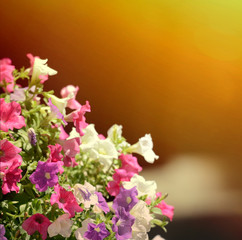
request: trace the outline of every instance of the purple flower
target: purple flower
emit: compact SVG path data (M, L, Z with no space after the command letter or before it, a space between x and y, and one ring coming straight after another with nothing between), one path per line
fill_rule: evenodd
M107 203L106 202L105 198L103 197L102 193L98 192L95 192L95 193L98 197L98 204L97 204L99 208L101 208L105 213L105 214L110 211L110 210Z
M3 240L8 240L6 239L8 238L4 237L5 233L5 229L4 225L0 224L0 239Z
M64 122L65 126L67 123L64 118L63 114L61 114L61 113L57 107L52 103L51 98L49 98L48 101L48 106L50 107L52 115L56 118L59 119L60 119Z
M97 225L92 223L90 223L88 225L88 232L87 230L84 234L84 237L90 240L102 240L111 234L109 232L106 228L105 225L105 223L103 222Z
M36 136L36 134L33 128L29 128L28 131L28 135L29 141L31 144L32 145L36 146L37 141Z
M55 162L45 162L39 161L36 169L35 172L32 173L29 178L32 184L36 184L36 189L41 192L42 192L46 191L48 187L52 187L58 182L58 178L57 174L59 171L58 164Z
M136 196L138 195L138 191L137 191L136 187L134 187L130 189L120 188L120 192L119 193L116 197L113 202L113 209L117 212L119 207L123 207L125 210L125 211L129 212L138 201L137 197Z
M113 217L112 222L113 223L112 230L117 234L115 235L117 240L121 240L130 239L132 236L132 228L131 228L134 223L135 219L128 211L127 213L123 207L119 207L116 213L116 216Z

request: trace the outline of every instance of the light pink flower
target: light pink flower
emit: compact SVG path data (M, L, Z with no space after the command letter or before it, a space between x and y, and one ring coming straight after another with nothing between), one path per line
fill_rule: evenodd
M29 218L23 222L22 227L29 235L33 235L37 230L42 236L42 239L45 240L47 237L47 232L48 228L51 223L49 219L43 215L38 213L36 213Z
M74 87L73 85L69 85L67 86L63 88L62 87L61 94L62 98L66 98L69 97L70 94L74 95L73 96L72 98L68 100L67 108L68 106L71 109L77 109L81 108L81 104L75 99L78 91L79 89L79 87L78 86Z
M13 91L14 83L14 78L12 74L12 73L15 68L15 66L11 65L11 59L7 58L5 58L0 60L0 84L3 84L3 80L4 81L8 84L6 88L6 90L4 87L4 91L12 92Z
M71 139L63 141L63 149L65 154L64 159L64 165L68 167L71 166L73 167L77 165L76 160L75 162L75 157L80 151L80 138L75 138Z
M75 216L75 212L82 212L83 210L78 204L74 195L71 191L67 191L62 187L58 184L54 187L54 189L56 193L54 193L52 194L50 200L52 206L55 203L57 203L60 209L61 209L65 210L63 211L69 214L71 218Z
M75 126L78 133L82 136L84 135L82 129L84 129L89 125L86 123L86 119L85 116L84 116L86 112L90 112L91 110L90 106L88 101L86 101L86 104L81 106L78 110L74 111L66 116L65 119L68 122L74 122L74 126Z
M19 115L21 114L21 107L19 103L15 102L6 103L4 99L2 97L0 100L0 130L5 131L3 132L8 132L9 129L13 130L15 128L19 129L25 126L26 126L24 117Z

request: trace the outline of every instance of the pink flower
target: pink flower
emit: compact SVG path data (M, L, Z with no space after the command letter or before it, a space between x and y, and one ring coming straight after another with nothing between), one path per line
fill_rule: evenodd
M8 132L9 129L13 130L15 128L19 129L25 126L26 126L24 117L19 115L21 114L21 107L19 103L15 102L6 103L4 99L2 97L0 100L0 130L5 131L3 132Z
M86 101L86 104L80 107L78 110L74 111L66 116L65 120L68 122L69 122L73 121L77 131L82 137L84 134L82 130L83 129L84 129L89 125L86 123L86 119L85 116L84 116L86 112L90 112L91 110L90 106L88 101Z
M62 140L64 140L70 136L65 132L65 131L62 125L58 128L60 129L60 134L59 138Z
M64 159L64 165L68 167L71 166L73 167L77 165L75 158L76 154L80 152L80 138L72 138L74 139L65 140L63 143L63 149L65 154Z
M126 181L130 181L134 174L138 174L142 169L142 168L138 163L137 158L131 155L132 154L126 154L128 155L121 154L119 158L121 160L122 164L122 165L119 169L115 169L115 172L113 176L113 181L110 181L107 186L107 188L106 188L110 195L115 196L119 193L120 185L121 182Z
M122 167L120 168L127 170L125 171L132 172L133 174L137 174L142 171L142 167L138 164L137 158L131 155L132 154L126 154L128 155L121 154L119 158L120 159L122 163Z
M67 213L70 215L70 219L71 218L75 216L75 212L82 212L83 210L78 204L74 195L71 191L67 191L62 187L58 184L54 187L56 194L54 193L52 194L50 199L51 205L55 204L56 203L58 204L59 208L65 210L63 211Z
M106 189L111 196L117 196L120 190L120 182L113 181L109 181L111 182L108 182Z
M163 215L168 217L170 220L171 221L172 221L174 214L174 207L171 205L166 204L166 203L163 199L159 204L154 207L156 207L161 209ZM149 205L151 204L151 199L149 198L147 198L145 202ZM162 195L159 191L157 194L156 192L156 200L158 197L162 197Z
M51 223L49 219L43 215L38 213L36 213L29 218L23 222L22 227L29 235L33 235L37 230L42 236L42 239L45 240L47 237L47 232L48 228Z
M62 98L66 98L69 97L70 94L74 95L73 96L72 98L68 100L67 107L69 107L71 109L77 109L81 108L81 104L75 99L78 91L79 90L79 86L75 87L73 85L69 85L67 86L63 88L62 87L61 94Z
M5 163L6 162L12 162L16 159L18 160L19 164L20 165L22 161L22 158L18 153L22 151L22 149L17 147L7 140L5 138L4 140L0 140L0 160L1 164Z
M61 155L62 146L60 144L56 144L54 145L48 145L48 147L50 150L49 160L52 162L54 162L61 161L63 157L62 153Z
M4 91L12 92L13 91L14 83L14 78L12 74L12 73L15 68L15 66L11 65L11 59L7 58L5 58L0 60L0 84L4 84L3 83L4 80L7 84L6 90L5 88Z
M5 169L3 164L1 164L0 169L0 170L2 177L1 177L3 182L2 187L2 193L5 194L9 193L11 191L19 192L19 187L17 186L17 182L19 182L22 177L21 172L23 171L17 167L20 167L18 159L15 159L10 166L8 165Z
M50 148L50 152L49 159L46 161L51 162L57 162L57 165L60 173L61 175L64 171L63 167L64 163L62 160L63 156L61 153L62 149L62 146L59 144L55 144L55 146L51 145L48 146L49 150Z

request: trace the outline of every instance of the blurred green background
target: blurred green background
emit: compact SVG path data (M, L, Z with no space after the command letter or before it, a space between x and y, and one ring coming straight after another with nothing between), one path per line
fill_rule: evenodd
M242 239L241 229L242 203L242 180L241 176L242 164L242 51L242 0L152 0L148 1L140 0L99 0L91 1L83 0L75 1L71 0L31 1L1 1L0 15L1 29L0 43L1 47L0 57L10 57L16 67L30 66L25 54L30 53L49 59L48 65L58 71L58 75L50 78L46 83L46 89L53 89L59 94L60 89L68 84L78 85L80 89L77 99L82 103L89 99L93 111L87 115L87 121L95 124L98 131L104 135L112 124L117 123L123 125L124 135L131 144L146 133L151 133L154 143L154 150L161 158L153 165L148 165L141 159L144 169L143 175L148 179L155 179L158 183L159 191L169 193L168 203L176 206L174 222L168 228L169 232L161 234L168 239L226 239ZM221 235L213 235L219 231Z

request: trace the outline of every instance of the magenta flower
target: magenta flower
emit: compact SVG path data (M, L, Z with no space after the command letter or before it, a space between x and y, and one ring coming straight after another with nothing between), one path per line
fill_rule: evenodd
M75 212L82 212L83 210L78 204L74 195L71 191L67 191L62 187L58 184L54 187L54 189L56 193L54 193L52 194L50 199L51 205L57 203L60 209L61 209L65 210L63 211L69 214L71 218L75 216Z
M119 207L117 211L116 212L116 216L113 217L112 222L113 224L112 229L116 234L116 239L119 240L131 239L132 235L132 225L133 225L135 221L135 217L133 217L128 211L127 213L123 207Z
M109 181L111 182L108 182L106 189L111 196L117 196L119 194L120 188L120 182L113 181Z
M138 199L136 196L138 195L138 191L137 191L136 187L134 187L130 189L126 189L122 187L121 189L120 187L120 191L119 193L116 197L113 202L113 209L116 211L118 211L119 207L123 207L125 210L125 211L129 212L138 201Z
M98 197L98 204L97 204L99 208L101 208L105 213L106 215L110 210L106 201L101 192L95 192L95 193Z
M12 73L15 68L15 66L11 65L11 59L7 58L5 58L0 60L0 84L3 84L3 81L5 81L8 87L4 88L4 91L12 92L13 91L14 83L14 78L12 74Z
M89 223L88 226L88 231L85 232L84 237L85 238L91 240L102 240L111 234L109 232L107 229L106 230L105 223L103 222L97 225L93 223Z
M23 222L22 227L29 235L33 235L37 230L41 235L43 240L45 240L47 237L47 232L48 228L51 223L49 219L43 215L38 213L33 215L32 216Z
M2 97L0 100L0 130L5 131L3 132L8 132L9 129L13 130L14 128L19 129L25 126L26 126L24 117L19 115L21 114L21 108L20 104L16 102L6 103L4 99Z
M59 171L59 169L57 163L53 162L45 162L39 161L36 169L35 172L32 173L29 178L32 184L36 184L36 188L38 191L43 192L47 190L49 188L47 187L52 187L56 184L58 183L58 178L57 174Z

